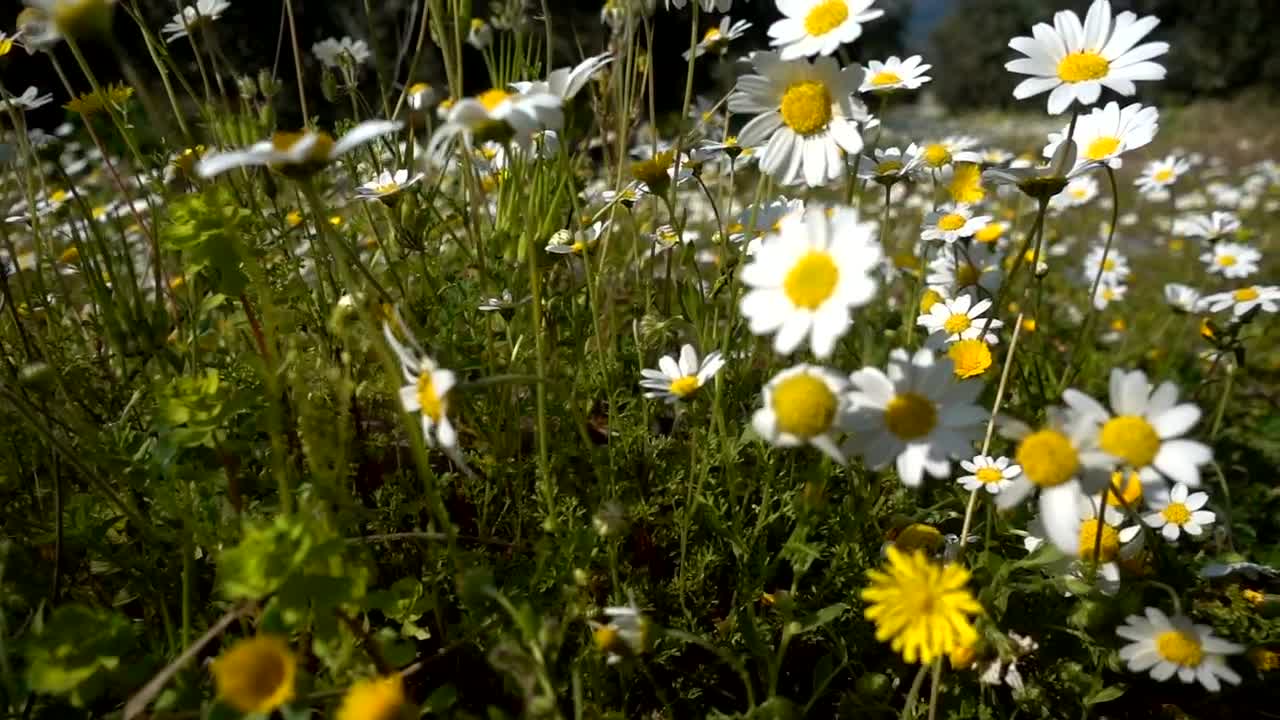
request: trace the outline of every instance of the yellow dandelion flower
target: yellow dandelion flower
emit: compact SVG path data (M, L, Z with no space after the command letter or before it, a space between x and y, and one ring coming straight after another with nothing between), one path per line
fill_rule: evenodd
M296 672L296 660L284 637L276 635L260 635L240 640L216 659L211 666L218 697L231 707L242 712L269 713L294 698L294 684Z
M81 94L64 105L63 108L87 118L103 112L110 106L120 110L133 95L134 89L126 84L116 83L104 86L98 91L93 91Z
M389 676L362 680L354 684L345 695L336 715L336 720L398 720L406 717L406 704L402 680L399 674Z
M964 162L955 164L955 169L948 187L948 191L954 203L974 204L979 203L985 198L986 194L981 184L981 170L977 163Z
M982 612L982 608L967 588L970 572L958 564L935 564L920 549L908 554L890 546L887 550L889 563L885 571L869 570L870 586L862 591L861 598L869 603L864 616L876 624L876 640L887 641L909 663L926 663L977 641L978 635L969 618Z

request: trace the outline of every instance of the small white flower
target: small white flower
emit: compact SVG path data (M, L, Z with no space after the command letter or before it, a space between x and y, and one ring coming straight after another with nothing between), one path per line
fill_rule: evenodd
M1144 617L1132 614L1126 618L1126 624L1117 629L1117 635L1132 642L1120 650L1120 658L1126 661L1131 672L1142 673L1150 670L1150 676L1157 681L1166 681L1176 674L1183 683L1198 682L1211 692L1219 692L1221 680L1231 684L1239 684L1241 677L1227 665L1224 656L1243 652L1244 647L1216 637L1209 626L1193 623L1189 618L1179 615L1170 618L1157 608L1147 606Z
M600 651L606 654L606 662L611 665L620 663L626 658L642 654L648 649L651 626L650 620L634 606L606 607L603 612L608 622L589 621L594 643Z
M193 6L186 6L177 14L173 16L172 21L164 26L161 31L166 43L171 43L176 40L189 35L189 33L204 25L215 23L230 6L229 0L200 0Z
M13 96L0 100L0 113L7 112L11 107L21 111L34 110L52 102L52 94L40 95L36 87L30 85L21 95Z
M1217 516L1211 511L1202 509L1208 501L1208 495L1203 492L1189 493L1187 486L1179 483L1174 486L1165 501L1153 499L1148 503L1156 512L1145 515L1142 520L1150 527L1161 530L1162 535L1171 542L1176 541L1182 532L1195 536L1200 536L1206 527L1214 522Z
M1243 279L1258 272L1259 264L1262 258L1261 252L1247 245L1239 243L1221 241L1214 244L1211 250L1201 255L1200 260L1206 265L1208 274L1219 274L1226 278L1233 279Z
M457 433L448 415L450 392L456 383L456 377L452 371L440 368L418 345L410 335L404 345L396 337L390 322L383 322L383 335L400 362L406 385L401 388L399 395L402 407L408 413L420 413L423 433L427 444L433 447L440 446L459 466L466 467L459 449ZM397 318L397 325L403 326Z
M1158 109L1135 103L1122 108L1114 101L1101 108L1094 108L1089 114L1078 117L1073 137L1080 151L1081 160L1104 163L1114 169L1119 169L1122 165L1121 157L1124 153L1146 146L1153 140L1158 128ZM1046 158L1052 157L1069 130L1069 123L1061 132L1051 133L1043 153Z
M843 431L846 418L847 402L844 396L849 381L833 370L808 364L799 364L783 371L774 376L763 389L763 406L753 414L752 425L756 432L769 443L778 447L794 447L806 444L812 445L839 463L844 463L844 456L835 441L834 434Z
M1021 467L1013 463L1005 456L997 457L978 455L969 460L962 460L959 465L969 474L958 477L957 482L968 491L984 489L994 496L1010 485L1021 473Z
M886 92L898 90L915 90L932 79L925 73L933 66L922 63L921 55L913 55L904 60L892 55L885 61L872 60L868 62L866 78L860 88L860 92Z
M613 56L607 52L586 58L576 66L557 68L550 73L545 81L525 81L514 82L509 85L523 95L550 94L566 102L574 98L594 75L612 62Z
M883 10L870 8L876 0L782 0L777 9L784 17L773 23L768 30L772 46L781 47L781 59L788 60L817 55L832 55L841 45L855 41L862 33L862 25L883 15Z
M312 53L326 66L332 68L340 68L345 62L356 66L362 65L370 58L371 54L366 42L362 40L355 40L345 35L341 40L329 38L313 44Z
M1201 311L1216 312L1231 308L1235 318L1244 316L1255 308L1260 308L1263 312L1274 313L1280 310L1280 286L1252 285L1229 291L1214 294L1203 297L1200 301L1199 307Z
M1196 237L1208 240L1215 240L1237 232L1241 226L1239 218L1234 213L1223 211L1214 211L1209 214L1197 214L1178 219L1174 224L1173 234L1188 237Z
M926 216L921 234L922 240L941 240L949 245L961 239L970 237L990 223L992 217L984 215L974 216L971 207L960 204L952 206L944 206Z
M283 173L305 175L313 173L337 158L380 137L399 131L403 124L394 121L368 120L357 125L336 141L325 132L310 130L298 132L276 132L270 140L261 141L244 150L207 153L196 166L196 174L206 179L235 168L266 165Z
M1201 298L1200 292L1196 289L1189 286L1177 283L1169 283L1164 286L1164 296L1167 303L1176 311L1183 313L1190 313L1195 312Z
M750 22L743 20L733 21L726 15L721 20L718 26L714 26L708 29L701 40L696 45L693 53L693 57L700 57L707 53L724 54L732 41L741 37L754 25ZM682 56L686 61L690 59L690 51L686 50Z
M1180 158L1175 155L1169 155L1164 158L1148 163L1134 183L1144 195L1150 198L1176 183L1178 179L1190 169L1190 163L1184 158Z
M356 191L356 197L367 201L387 199L411 187L425 176L421 173L417 173L410 177L408 170L401 169L394 172L384 171L375 179L365 183L358 187Z
M984 313L992 306L992 301L986 298L975 303L973 296L968 293L962 293L953 298L941 300L933 304L927 312L918 317L917 324L926 328L930 334L930 340L938 340L936 346L947 344L961 340L980 339L990 346L999 343L999 336L988 330L996 330L1004 326L1002 321L984 317Z
M660 397L670 403L688 399L717 374L726 362L718 351L713 351L699 362L698 355L692 345L684 344L681 349L678 362L674 356L663 356L659 361L659 370L643 369L641 373L644 379L639 384L647 390L643 395L648 398Z

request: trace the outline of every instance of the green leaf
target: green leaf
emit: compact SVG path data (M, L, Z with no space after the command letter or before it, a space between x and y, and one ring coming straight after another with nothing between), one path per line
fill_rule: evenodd
M1117 699L1124 695L1127 690L1127 686L1123 684L1118 684L1103 688L1085 698L1084 703L1086 706L1090 706L1112 701Z
M81 707L96 699L109 686L124 657L135 649L135 639L132 624L121 615L101 608L89 608L78 605L65 605L55 610L38 628L26 649L26 680L32 690L66 697L72 704Z
M849 609L848 605L844 603L835 603L819 610L806 620L802 622L801 627L797 634L808 632L821 627L837 619Z

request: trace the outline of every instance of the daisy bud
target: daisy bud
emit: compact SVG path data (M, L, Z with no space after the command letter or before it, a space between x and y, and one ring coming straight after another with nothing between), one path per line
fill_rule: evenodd
M278 93L280 86L272 74L266 68L259 71L257 78L257 85L259 90L264 97L269 98Z
M330 69L326 67L322 74L321 85L323 96L330 102L335 102L338 96L337 76Z
M239 94L243 99L250 100L256 97L258 88L255 79L249 76L242 76L235 79Z
M1038 261L1035 270L1035 276L1038 280L1044 278L1049 272L1049 265L1043 261Z

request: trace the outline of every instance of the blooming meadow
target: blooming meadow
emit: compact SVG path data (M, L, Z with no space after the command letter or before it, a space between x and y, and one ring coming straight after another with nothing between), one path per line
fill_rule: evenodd
M1008 40L1007 68L1031 132L912 135L915 96L932 82L927 57L859 57L883 13L874 0L778 0L767 29L733 17L734 0L607 0L593 47L558 44L552 2L507 3L490 15L460 0L424 0L404 49L298 36L292 0L283 0L279 67L237 74L216 40L234 0L200 0L151 27L134 0L28 0L16 27L0 33L0 409L7 458L0 468L0 697L10 718L803 718L1272 717L1280 657L1280 556L1274 471L1280 463L1280 286L1275 262L1280 163L1256 153L1244 162L1166 139L1169 113L1139 97L1166 77L1160 19L1094 0L1082 14L1063 9ZM126 25L145 39L146 57L120 56L110 83L82 51ZM667 14L688 30L680 78L658 77L653 24ZM64 87L35 87L3 69L15 52L51 63ZM28 114L59 99L70 120L53 130L27 125ZM411 69L428 45L443 61L443 77L416 77ZM724 88L695 93L696 68L722 70ZM282 125L275 107L287 96L302 109L301 127ZM678 113L658 113L657 96L680 93ZM322 94L308 93L307 72L322 73Z

